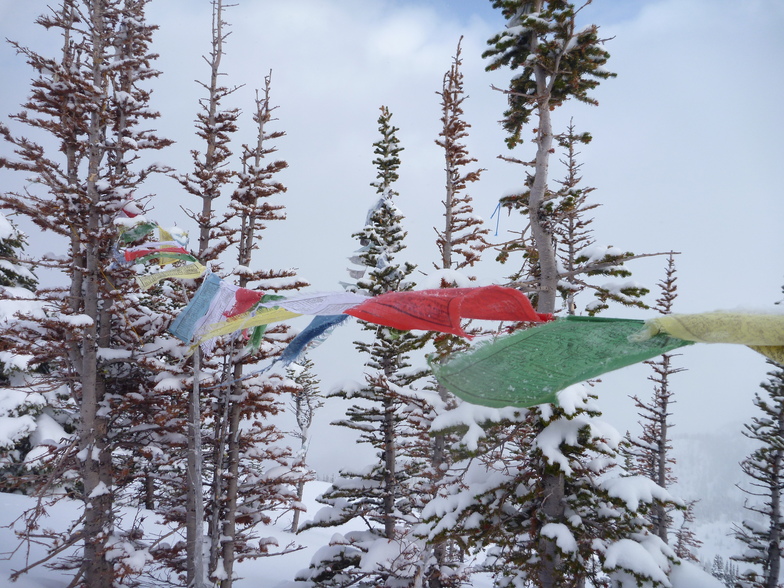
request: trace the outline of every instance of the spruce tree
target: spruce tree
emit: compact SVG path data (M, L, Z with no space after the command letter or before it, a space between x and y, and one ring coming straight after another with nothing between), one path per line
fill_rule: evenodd
M582 181L579 145L587 145L593 140L589 132L577 132L574 122L570 121L566 132L553 136L565 155L560 161L565 169L565 176L556 182L561 185L558 190L549 193L548 201L540 214L551 227L556 257L560 266L558 290L566 314L580 314L584 310L577 308L576 299L581 292L591 292L594 298L583 306L588 315L594 315L608 308L610 302L632 307L644 307L641 297L648 293L647 289L630 280L620 281L631 276L631 272L624 266L624 262L635 257L632 253L597 244L592 227L592 212L601 205L592 200L594 188L582 185ZM529 263L539 257L534 253L524 266L528 273L536 275L538 269ZM520 242L511 242L502 249L502 256L518 246ZM514 198L501 201L520 204L524 199ZM530 251L532 245L524 243Z
M463 104L467 98L464 89L462 67L461 47L459 42L452 65L444 76L441 91L437 93L441 98L441 129L436 144L444 150L445 168L444 223L442 231L436 228L437 244L440 254L440 262L433 264L437 270L462 270L478 262L481 252L487 245L486 236L490 231L483 227L483 221L474 214L471 195L466 192L469 185L479 181L483 169L465 169L478 161L469 155L467 147L462 141L467 137L470 126L464 119ZM442 282L442 287L453 285L445 275Z
M155 57L149 50L153 29L144 19L145 0L62 0L59 10L38 19L38 23L63 34L63 48L59 58L46 58L26 48L16 46L36 72L29 99L15 120L56 143L56 149L48 150L31 138L16 135L1 125L0 135L15 148L17 158L0 160L0 165L24 172L35 179L33 191L1 193L2 206L25 216L43 231L66 242L67 256L47 262L63 271L70 282L66 288L54 288L44 295L48 317L38 325L29 347L35 361L49 363L51 382L66 386L79 413L74 444L62 444L61 463L78 470L83 484L77 489L86 513L75 532L55 538L49 558L74 544L82 544L82 558L72 563L76 574L72 585L109 586L118 578L131 572L122 555L110 562L109 547L115 539L115 483L118 478L112 457L123 438L123 426L115 427L115 398L152 385L158 367L149 344L160 332L127 294L134 284L129 270L111 262L117 234L115 222L149 174L163 170L157 165L143 166L139 160L140 151L160 149L169 143L145 126L159 115L149 108L150 93L143 85L159 73L150 66ZM139 331L127 328L133 323Z
M199 207L196 212L187 209L188 214L199 226L197 258L214 271L222 270L220 256L235 240L234 229L218 215L219 198L226 193L236 172L228 165L232 154L230 145L231 137L237 130L240 109L223 107L222 101L238 89L224 86L221 82L221 64L224 54L224 46L227 36L223 0L212 0L211 52L205 59L210 68L209 83L198 82L208 94L200 102L201 109L196 118L197 135L204 143L203 153L196 149L191 150L194 171L190 174L172 175L190 195L197 197ZM203 478L202 409L202 394L196 382L205 367L207 372L221 369L215 361L205 361L200 349L194 353L193 366L194 375L187 403L188 441L186 470L187 476L184 491L187 501L185 521L186 527L186 582L200 588L204 581L204 566L202 561L205 508L205 500L200 482ZM220 486L223 473L219 463L213 472L211 495L214 501L221 493ZM223 454L223 438L213 444L216 463L220 462ZM206 567L212 568L216 565L218 546L213 543L210 548L210 560ZM215 533L220 523L216 520L218 509L213 503L213 521L208 532Z
M4 215L0 214L0 287L10 294L8 288L23 288L31 292L35 292L38 282L36 277L29 267L29 263L21 260L27 241L26 236Z
M200 200L198 212L188 211L189 215L197 222L199 229L197 256L203 263L210 263L215 271L219 271L221 266L218 257L235 241L234 229L225 223L219 212L217 201L225 192L236 173L229 165L232 154L230 143L232 135L238 130L239 108L225 108L221 103L239 88L221 85L221 77L227 75L220 70L224 52L224 45L229 34L225 28L228 24L224 19L224 0L212 0L212 38L210 56L205 58L210 68L209 83L198 82L207 93L207 97L199 101L201 108L196 118L197 136L204 141L204 151L190 150L195 170L189 174L174 174L175 178L188 193Z
M517 196L507 199L504 205L526 212L534 249L516 246L535 258L533 276L536 280L536 305L539 312L554 313L559 278L552 224L547 221L547 210L549 197L547 185L549 164L554 138L550 112L571 98L591 104L597 103L588 93L602 80L615 75L603 68L610 55L603 48L595 24L578 30L576 22L577 9L573 3L560 0L492 0L494 7L500 9L508 23L507 29L488 40L490 47L482 56L492 59L486 69L492 71L504 67L523 71L513 77L507 90L509 108L505 111L502 123L508 134L506 144L511 149L523 143L522 131L534 115L537 119L535 134L536 151L535 160L528 162L513 160L533 168L533 174L527 174L526 189Z
M287 369L287 375L297 384L297 389L292 392L292 398L289 404L296 421L296 428L291 435L300 442L296 458L297 467L304 472L310 472L307 463L307 456L311 440L311 427L316 411L324 405L319 381L313 372L314 364L309 358L303 357L297 364ZM291 532L296 533L298 530L305 484L309 480L303 475L296 483L296 502L291 527Z
M421 568L421 549L412 537L407 518L413 507L410 479L418 473L419 464L407 458L401 447L408 443L407 411L411 400L405 390L421 373L409 370L409 353L423 344L421 338L409 332L365 323L364 330L372 337L354 343L356 347L366 358L366 382L355 389L344 389L333 395L357 402L346 410L346 418L333 423L359 432L359 442L369 444L377 450L378 461L365 467L341 472L341 477L318 501L326 505L305 527L338 525L357 519L364 521L367 529L333 537L330 549L318 553L308 569L298 574L307 585L330 586L371 585L409 585ZM374 145L376 180L371 184L376 190L378 200L369 212L365 227L355 235L363 247L361 258L366 270L365 275L356 283L359 290L371 295L410 289L413 285L409 277L415 266L397 259L404 247L403 217L393 201L402 148L388 108L384 106L378 119L380 138ZM360 566L363 555L381 544L393 547L394 555L367 568Z
M284 446L284 433L271 419L284 408L284 396L294 391L286 379L274 374L242 382L243 372L278 355L291 338L284 324L253 332L248 342L237 336L223 341L214 354L221 367L216 379L220 384L209 393L211 402L205 418L211 422L211 430L206 437L213 447L212 459L207 461L212 480L211 497L208 506L211 536L222 536L224 541L211 543L210 572L222 588L232 588L234 562L243 557L269 555L267 543L257 549L249 539L259 523L269 522L272 511L289 507L296 499L296 486L305 474L289 447ZM253 252L260 247L268 223L285 220L285 206L274 199L285 193L287 188L277 179L277 174L289 166L284 160L272 159L277 150L274 142L285 134L270 127L274 124L270 74L265 77L263 89L256 96L253 120L256 125L256 143L242 146L241 170L237 174L238 183L231 194L224 224L238 223L236 267L233 272L240 288L257 290L273 298L284 292L308 286L293 270L262 270L253 268ZM265 474L274 467L278 473L275 477Z
M661 541L649 534L640 516L650 505L639 501L620 500L620 488L645 482L612 474L620 435L602 423L592 394L583 386L561 393L561 406L543 406L524 411L486 412L486 421L472 423L485 426L486 437L469 445L474 461L465 464L464 489L435 509L425 509L436 518L434 536L456 534L474 551L492 547L488 563L500 586L531 585L549 588L607 582L606 574L618 585L663 584L674 556ZM609 56L602 46L595 26L576 28L576 7L569 2L497 0L493 3L508 20L508 29L491 39L485 56L493 58L488 70L505 66L521 70L506 91L510 103L503 124L509 135L506 143L511 149L522 143L522 128L536 115L536 154L533 161L504 158L531 167L522 192L503 203L524 213L528 223L518 239L502 248L500 257L503 262L514 252L524 253L523 269L514 276L514 284L531 291L538 312L553 313L563 276L574 278L617 265L628 256L605 255L580 257L586 238L584 213L589 210L576 187L579 181L574 156L575 134L566 137L568 177L560 194L548 189L548 168L554 140L550 112L570 98L594 103L588 92L611 74L602 68ZM656 558L661 568L651 577L644 558ZM666 499L666 490L647 483L655 499ZM620 555L631 545L639 552L635 562ZM559 253L573 269L568 274L559 268ZM558 250L559 236L567 246ZM574 303L567 311L576 312Z
M762 414L752 418L751 422L745 425L744 435L760 444L741 464L742 471L749 478L748 487L742 489L748 496L745 505L746 510L756 515L755 519L748 519L735 526L734 536L744 547L743 553L731 559L755 566L741 572L737 582L742 588L775 588L779 585L780 565L782 554L782 489L784 485L784 389L784 369L777 365L768 375L768 381L760 385L766 394L755 393L754 404Z
M441 99L441 129L436 144L443 149L445 165L444 223L440 228L434 227L440 259L433 264L440 288L468 286L476 277L464 273L479 261L482 252L488 245L486 237L490 230L483 227L483 222L474 212L472 198L467 191L469 186L479 181L483 169L475 166L477 160L470 155L464 142L471 126L464 120L463 104L468 97L465 93L462 69L461 37L450 68L444 75L441 91L437 92ZM430 432L433 420L439 414L456 407L459 401L442 385L436 382L432 385L438 398L423 403L423 412L411 421L421 428L421 449L430 461L422 473L419 494L422 507L437 497L450 492L450 488L459 478L450 472L453 457L449 447L460 439L454 432ZM423 574L429 588L443 588L461 585L466 579L467 572L463 564L459 547L451 538L432 542L432 562ZM458 336L434 333L430 336L437 356L445 356L467 347L467 343Z
M644 516L657 501L672 501L667 491L639 476L628 476L617 463L620 435L600 419L594 396L585 384L561 393L562 405L526 411L511 408L482 412L466 420L464 413L450 416L445 420L453 427L462 422L473 433L464 439L464 459L457 461L452 471L461 473L459 487L448 496L424 509L431 526L431 539L453 538L472 554L488 553L482 568L494 574L496 586L558 586L605 585L610 581L616 586L665 585L666 572L675 560L674 552L649 532ZM542 550L542 538L554 540L556 565L550 585L542 581L543 570L550 569ZM554 497L551 481L562 480L561 496L562 518L552 518L543 506ZM634 543L636 555L631 559L622 556ZM660 570L655 578L649 575L654 561ZM477 429L484 429L484 435L477 439Z
M26 236L4 215L0 213L0 298L3 302L0 307L2 314L2 324L7 325L22 317L15 316L18 312L23 311L23 303L13 303L13 299L26 300L34 300L36 287L38 282L36 277L28 267L29 263L25 263L20 260L26 244ZM7 354L14 350L13 335L6 325L8 332L0 342L0 353L8 358ZM0 384L8 384L8 376L15 367L13 363L7 364L0 359ZM15 351L22 356L21 350Z
M673 426L670 409L674 403L671 377L685 369L673 366L674 354L663 354L659 359L647 361L654 373L649 379L655 384L652 400L645 402L637 396L632 397L639 412L642 431L638 439L627 436L629 443L627 451L633 465L633 472L647 477L663 488L668 488L676 483L677 479L672 471L673 458L670 431ZM688 560L695 557L691 550L699 543L687 527L691 517L692 506L685 507L683 522L676 532L673 526L672 508L662 504L655 504L648 515L653 532L668 544L671 534L677 533L678 557L689 555ZM654 308L661 314L671 314L677 295L677 280L674 256L669 254L664 280L659 283L661 293Z
M682 513L682 519L680 524L674 532L674 537L673 548L676 556L680 559L695 562L700 561L697 551L702 545L692 527L695 519L694 512L694 507L697 500L687 501L685 508Z
M46 474L46 467L33 468L33 452L39 453L42 448L35 446L35 433L41 419L51 419L50 413L56 410L55 402L48 399L55 395L42 394L43 390L33 392L35 373L45 367L31 363L32 357L26 353L27 343L16 334L25 327L31 312L40 311L41 306L36 296L37 278L21 259L27 237L8 219L0 213L0 388L5 396L0 415L7 424L6 434L0 446L0 490L8 492L29 491L36 486L36 481L30 481L30 469L36 469L38 474Z

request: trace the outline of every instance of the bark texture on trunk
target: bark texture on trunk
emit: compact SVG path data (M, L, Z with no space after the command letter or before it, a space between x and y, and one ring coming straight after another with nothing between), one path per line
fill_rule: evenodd
M199 379L200 375L200 350L197 349L193 357L193 385L190 391L188 411L188 439L186 493L187 498L186 527L187 579L187 588L204 588L203 546L204 536L204 502L202 488L202 447L201 436L200 391Z

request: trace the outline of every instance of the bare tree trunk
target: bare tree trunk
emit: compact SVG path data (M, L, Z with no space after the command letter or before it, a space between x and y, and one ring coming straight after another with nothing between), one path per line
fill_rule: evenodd
M545 474L543 480L544 501L541 507L547 521L556 521L563 520L564 514L565 482L563 474ZM539 574L539 588L561 588L556 580L559 574L561 559L554 539L539 534L539 552L543 561Z
M541 210L546 198L550 154L553 142L552 128L546 74L541 66L535 66L537 87L540 98L538 105L539 124L534 178L529 197L529 215L532 234L538 257L540 271L537 304L537 311L541 313L554 313L557 290L558 274L555 249L553 242L552 228L546 225Z
M546 198L550 156L553 140L549 100L549 91L546 72L537 64L535 70L538 98L537 108L539 123L535 164L535 173L529 197L529 215L531 230L538 257L540 275L538 288L537 311L541 313L554 313L558 279L558 272L552 232L552 227L547 226L541 211ZM545 473L543 477L544 500L541 508L547 521L561 521L565 514L565 481L562 473ZM559 574L560 556L554 539L540 535L539 540L539 549L542 559L542 565L539 574L539 587L544 588L557 588L556 579Z
M224 39L222 13L222 0L213 0L212 49L210 65L211 73L209 93L208 128L213 129L216 122L218 103L217 97L218 81L220 74L220 65L223 53L223 43ZM211 232L211 225L210 221L213 211L213 200L219 194L205 194L202 200L202 209L200 221L199 248L201 258L210 246ZM208 138L205 155L204 167L212 171L215 167L215 156L216 146L214 141Z
M203 530L204 520L204 508L202 486L202 453L201 430L200 401L200 356L201 350L197 349L193 356L193 385L190 392L188 418L187 481L186 487L187 499L186 526L187 581L188 588L204 588L204 571L203 558L204 536Z
M384 435L384 458L385 466L383 506L385 537L390 540L395 538L395 521L394 514L395 510L396 478L396 446L394 425L395 409L395 404L391 397L386 396L383 403L384 413L383 431Z
M106 558L106 545L113 528L113 516L111 468L111 454L107 447L107 432L106 419L99 416L99 409L103 398L104 386L97 372L97 331L95 322L84 334L82 363L79 443L84 489L85 512L84 519L84 553L81 573L87 586L112 586L113 568ZM88 274L85 286L85 314L97 320L98 299L96 283ZM88 255L88 268L94 265L94 256Z
M101 162L104 156L102 147L104 122L102 109L96 108L89 117L86 191L90 206L87 222L87 234L83 236L84 268L76 270L82 285L83 311L93 322L84 331L81 362L80 449L84 488L85 511L84 526L84 557L80 572L88 586L112 586L114 568L106 558L107 542L113 529L113 515L111 453L107 446L107 421L100 414L104 393L103 381L98 372L98 353L102 328L108 328L108 313L102 308L100 292L100 251L99 232L101 225L100 195L96 186ZM103 71L103 61L105 36L103 0L99 0L91 4L89 15L92 35L92 81L101 101L106 100L108 90Z
M155 510L155 479L151 472L145 472L145 481L144 479L145 489L144 498L145 508L149 510Z
M670 371L670 356L666 354L662 356L661 365L662 376L659 393L658 411L660 411L658 415L660 434L656 451L657 455L657 463L656 482L660 487L665 488L669 487L667 460L668 422L668 405L669 401L668 378ZM669 524L667 511L664 505L660 503L655 503L652 509L656 525L655 532L664 543L668 543Z
M223 565L226 577L220 584L221 588L231 588L233 584L233 569L236 552L236 519L238 503L240 447L240 434L241 406L239 402L232 402L229 420L228 459L228 465L222 539L222 547ZM237 365L237 373L241 374L241 366Z
M296 534L299 528L299 523L301 516L301 512L297 507L293 513L292 523L289 531ZM304 495L304 490L305 484L304 480L299 480L296 485L296 499L298 503L302 502Z
M224 511L225 483L226 451L226 443L230 418L231 404L231 387L219 389L219 396L215 403L220 409L215 411L213 427L214 434L213 457L213 473L211 485L211 513L208 525L208 534L211 539L210 544L208 568L212 577L217 569L222 550L221 542L214 539L220 536Z
M445 189L446 191L444 203L445 209L445 228L443 236L442 255L442 269L452 269L452 233L454 206L453 202L455 193L454 180L456 173L449 153L447 151L446 156L446 165L445 169L446 175L446 180Z
M767 578L765 578L765 588L778 588L782 554L781 541L782 520L781 503L781 490L782 486L781 475L781 470L784 460L784 449L775 449L773 463L771 469L773 480L771 487L770 514L769 518L771 527L769 540L767 557L769 565ZM778 421L778 439L784 438L784 412L780 411Z

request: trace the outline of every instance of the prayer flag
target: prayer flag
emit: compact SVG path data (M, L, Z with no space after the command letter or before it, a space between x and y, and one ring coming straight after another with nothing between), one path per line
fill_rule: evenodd
M158 257L167 254L175 254L187 256L192 262L196 259L186 250L174 241L164 242L148 243L138 246L125 249L124 256L125 261L145 261L151 258Z
M224 313L225 317L230 318L235 317L248 311L261 301L263 294L262 292L239 287L235 292L235 299L232 308Z
M427 330L443 332L469 338L460 325L460 319L471 319L540 322L551 320L553 316L536 313L527 297L518 289L496 286L473 288L452 288L386 293L370 299L344 312L366 321L402 330Z
M300 316L299 314L280 308L265 308L255 312L248 312L234 317L230 319L209 324L197 331L198 340L192 346L202 345L205 352L210 352L215 345L208 342L219 336L227 335L243 329L279 322Z
M339 314L337 315L319 315L314 318L309 325L294 338L284 350L277 361L281 363L285 366L297 360L304 351L306 347L310 345L315 346L323 342L336 327L341 324L350 317L345 314Z
M640 334L641 339L650 334L662 332L684 340L709 343L733 343L746 345L784 367L784 314L768 314L748 312L733 312L717 311L698 314L671 314L646 321L646 330Z
M188 343L192 340L197 327L197 323L203 319L211 305L213 299L217 294L220 288L222 281L218 275L212 273L207 275L189 303L175 319L169 329L170 333L182 341Z
M118 239L123 243L130 243L138 240L150 234L157 227L157 223L143 222L144 223L139 223L122 231Z
M515 406L524 407L557 402L557 392L571 385L629 365L643 361L691 343L665 334L656 334L643 341L633 339L644 325L643 321L634 320L586 317L567 317L535 327L529 328L478 346L440 364L431 357L430 364L436 379L457 396L471 403L493 407Z
M197 262L150 274L134 277L142 290L146 290L161 281L168 278L193 279L200 277L206 269L204 266Z
M303 294L271 302L264 302L259 306L278 306L300 314L315 315L338 315L370 299L366 296L350 292L334 292L326 293Z

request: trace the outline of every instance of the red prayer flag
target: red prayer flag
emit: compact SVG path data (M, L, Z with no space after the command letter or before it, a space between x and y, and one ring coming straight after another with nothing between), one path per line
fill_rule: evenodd
M157 247L153 246L142 246L128 249L124 253L124 257L126 261L132 261L145 256L160 253L175 253L189 255L187 251L182 247L174 246Z
M234 304L230 310L224 312L224 316L228 319L248 311L262 299L263 292L239 287L235 293L235 300Z
M402 330L429 330L443 332L469 338L460 325L460 319L503 320L511 321L542 322L551 320L553 316L536 313L527 297L516 289L492 285L474 288L452 288L388 293L372 298L344 312L366 321Z

